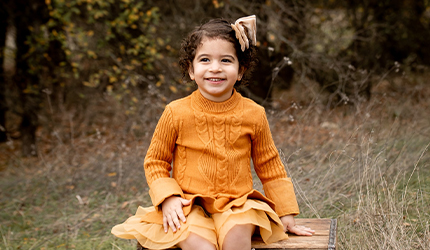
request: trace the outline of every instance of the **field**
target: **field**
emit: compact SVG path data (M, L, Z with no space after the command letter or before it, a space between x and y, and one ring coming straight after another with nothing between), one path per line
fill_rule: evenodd
M336 107L327 107L327 95L311 84L294 85L289 91L279 91L273 108L267 110L274 140L280 152L288 173L293 179L301 211L300 217L323 218L338 218L338 249L430 249L430 131L430 87L427 76L405 76L377 81L373 87L371 100L358 105L343 104ZM135 249L135 241L118 239L110 234L111 227L123 221L135 212L137 207L151 205L142 165L152 132L162 109L162 105L155 106L153 101L142 95L141 106L134 116L126 115L121 105L106 97L92 103L92 109L85 112L54 107L52 113L40 118L45 126L38 131L39 145L39 156L35 158L20 158L18 139L0 145L0 249ZM256 179L255 186L259 190L262 186Z

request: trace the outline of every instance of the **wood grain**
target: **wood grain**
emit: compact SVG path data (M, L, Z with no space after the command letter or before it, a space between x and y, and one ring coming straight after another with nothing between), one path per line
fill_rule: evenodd
M258 237L254 237L252 241L252 248L256 250L271 250L275 249L284 250L319 250L323 249L334 250L336 249L336 239L337 221L334 219L306 219L296 218L296 224L301 225L312 228L316 233L312 236L298 236L289 234L289 239L287 240L277 242L267 245ZM144 250L138 243L138 250ZM180 249L178 248L170 248L173 249Z
M264 244L261 239L257 238L253 238L252 245L254 249L264 250L281 249L286 249L290 250L297 249L308 249L306 250L314 249L312 250L321 249L335 249L336 245L336 240L334 239L330 242L330 237L336 237L330 230L332 225L333 219L302 219L296 218L296 224L301 225L312 228L316 233L312 236L298 236L289 234L289 239L287 240L281 241L267 245ZM332 245L333 246L329 246L329 241Z

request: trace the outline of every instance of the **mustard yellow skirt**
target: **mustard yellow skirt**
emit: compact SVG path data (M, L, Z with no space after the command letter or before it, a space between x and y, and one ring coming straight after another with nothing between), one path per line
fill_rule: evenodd
M126 239L136 239L143 247L151 249L166 249L174 246L187 238L191 232L206 239L215 245L218 249L222 249L222 244L227 233L231 229L236 225L245 224L252 224L258 227L262 239L267 244L289 238L284 232L282 223L277 215L267 203L257 200L247 200L241 207L233 207L222 213L207 214L201 206L194 204L188 217L186 223L182 223L181 228L174 233L170 228L166 234L162 225L154 223L149 223L142 220L145 214L155 211L154 207L143 208L139 207L135 215L126 220L124 223L114 226L112 232L115 236Z

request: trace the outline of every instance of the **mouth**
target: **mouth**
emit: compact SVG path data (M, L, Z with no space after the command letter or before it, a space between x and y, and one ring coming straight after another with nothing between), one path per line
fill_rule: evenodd
M206 80L213 82L220 82L226 80L223 78L206 78Z

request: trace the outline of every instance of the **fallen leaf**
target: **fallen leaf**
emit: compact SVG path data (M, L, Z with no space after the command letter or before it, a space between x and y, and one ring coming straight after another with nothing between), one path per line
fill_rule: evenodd
M117 175L117 173L116 172L112 172L108 174L109 177L113 177Z

